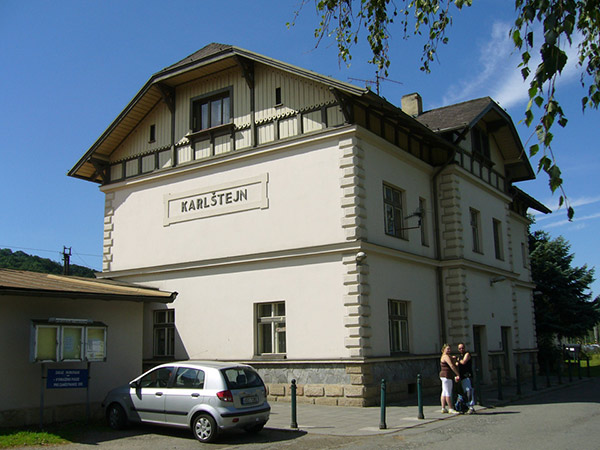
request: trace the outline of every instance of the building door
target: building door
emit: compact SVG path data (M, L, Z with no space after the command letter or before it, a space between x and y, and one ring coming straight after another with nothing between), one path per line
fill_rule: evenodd
M511 327L501 327L501 335L502 343L503 359L504 375L507 379L511 378L512 368L512 348L511 331Z
M488 365L487 337L485 331L485 326L475 326L473 328L474 350L477 356L475 359L475 369L478 376L479 376L482 383L489 383L490 381Z

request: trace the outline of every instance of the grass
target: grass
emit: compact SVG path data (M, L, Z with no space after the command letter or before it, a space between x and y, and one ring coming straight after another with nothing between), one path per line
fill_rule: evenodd
M14 429L4 429L0 428L0 449L15 447L54 445L67 444L76 441L77 437L93 428L102 426L94 423L71 422L49 426L44 430L40 430L32 428Z

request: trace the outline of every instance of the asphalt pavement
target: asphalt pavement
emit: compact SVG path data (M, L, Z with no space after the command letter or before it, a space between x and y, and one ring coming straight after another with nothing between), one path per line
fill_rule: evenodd
M308 433L336 436L359 436L382 435L417 427L422 427L433 422L452 419L455 414L442 414L438 396L423 398L423 419L418 419L419 411L416 396L413 402L408 402L398 405L389 405L385 407L382 423L382 410L380 406L363 408L355 407L325 406L301 403L296 405L296 420L297 428L292 427L292 411L290 402L271 402L271 415L266 427L279 430L301 431ZM588 377L573 377L571 381L564 377L560 381L555 377L537 377L535 387L530 379L520 385L503 386L500 393L496 386L483 387L480 395L481 403L475 407L476 411L482 411L532 396L590 381Z

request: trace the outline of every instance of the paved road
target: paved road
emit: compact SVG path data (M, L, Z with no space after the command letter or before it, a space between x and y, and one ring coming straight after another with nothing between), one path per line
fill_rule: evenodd
M272 429L266 429L258 435L252 436L242 433L223 435L216 444L201 444L194 440L189 431L141 426L135 427L125 432L116 432L106 429L83 436L80 442L65 446L52 447L53 450L138 450L150 448L159 449L196 450L200 448L225 449L241 448L248 449L339 449L363 450L375 448L392 449L450 449L454 448L493 449L572 449L583 450L600 448L600 379L595 379L587 382L540 394L517 403L485 410L474 416L457 416L446 420L425 424L414 428L376 436L340 436Z

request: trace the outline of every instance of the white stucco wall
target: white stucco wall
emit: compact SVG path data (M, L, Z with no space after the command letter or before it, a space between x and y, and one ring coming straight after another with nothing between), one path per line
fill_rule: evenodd
M343 267L340 254L325 256L312 256L271 261L259 261L249 264L193 270L136 278L142 284L178 291L177 299L171 306L175 308L176 340L176 359L206 359L251 360L256 356L255 304L266 302L285 302L286 314L286 359L291 360L341 358L347 353L344 344ZM146 358L152 358L151 345L146 347Z
M30 343L31 319L47 319L52 317L82 319L89 319L105 323L108 327L107 333L107 362L91 362L89 387L91 402L101 402L109 390L132 379L141 372L142 336L142 304L133 302L59 299L3 296L2 301L3 310L10 313L0 315L0 340L2 344L2 378L4 382L0 384L0 411L5 410L40 407L41 363L30 363ZM86 403L86 389L48 389L44 388L44 405L49 406ZM46 363L44 367L54 369L73 368L86 369L86 363Z
M388 300L397 300L409 302L409 350L411 354L430 354L438 351L440 338L439 327L439 306L435 267L401 259L396 255L383 255L370 253L367 259L369 266L369 284L370 288L369 303L371 311L371 342L373 350L373 356L390 356Z
M268 152L228 163L200 165L188 170L178 170L176 175L150 177L150 181L117 183L103 189L115 198L111 201L112 225L112 256L111 271L172 264L320 245L343 241L344 237L340 224L342 213L340 205L341 194L337 138L324 142L311 142L301 145L296 144L278 152ZM191 192L251 178L259 176L268 176L267 192L268 207L163 225L165 196Z

